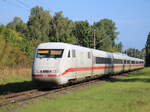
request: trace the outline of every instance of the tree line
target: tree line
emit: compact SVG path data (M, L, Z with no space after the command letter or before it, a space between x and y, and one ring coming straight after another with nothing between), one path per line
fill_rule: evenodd
M124 54L127 54L129 56L142 59L145 59L145 48L144 48L141 50L133 48L130 48L126 50L125 49Z
M103 19L98 21L91 24L87 21L74 21L68 18L63 15L63 12L57 12L53 15L51 15L50 11L42 9L44 8L37 6L32 8L29 17L28 21L25 23L20 17L16 17L10 22L6 25L0 25L0 46L1 44L0 53L0 61L1 65L7 66L18 65L30 65L31 61L31 58L33 55L35 47L40 43L45 42L63 42L68 43L75 44L91 48L95 48L101 50L112 52L123 52L122 50L123 46L121 42L117 43L116 44L117 35L120 34L116 31L117 29L115 23L110 19ZM95 40L95 45L94 43Z
M145 53L146 51L145 59L146 63L144 64L148 67L150 67L150 33L149 31L148 35L145 47Z

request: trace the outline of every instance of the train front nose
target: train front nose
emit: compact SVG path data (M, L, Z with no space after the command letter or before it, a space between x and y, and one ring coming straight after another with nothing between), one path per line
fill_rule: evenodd
M49 58L47 59L36 59L35 63L34 64L34 71L35 73L50 74L56 74L60 71L59 70L60 59L52 59L54 58L50 59Z
M57 77L59 74L59 68L60 60L58 59L36 59L35 63L34 63L32 76L34 81L45 82L58 83L57 81Z
M59 83L59 77L57 77L60 71L59 70L60 66L59 68L62 59L63 51L65 50L61 49L37 49L33 65L32 76L34 81L47 82L54 83L52 82Z
M39 70L41 71L37 73L37 72L33 74L32 75L32 80L39 85L43 86L47 87L45 86L50 86L59 85L60 81L58 75L60 74L58 73L51 73L51 70Z

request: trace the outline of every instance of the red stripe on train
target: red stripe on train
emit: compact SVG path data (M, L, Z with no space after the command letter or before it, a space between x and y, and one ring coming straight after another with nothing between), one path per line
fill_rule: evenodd
M46 75L46 74L36 74L36 75L33 75L34 77L57 77L57 76L62 76L70 72L75 72L75 71L88 71L88 70L92 70L93 69L93 70L100 69L102 70L102 69L120 68L120 67L123 67L123 65L118 65L119 66L81 67L81 68L70 68L64 71L64 72L58 75L55 74L49 74L49 75ZM144 65L138 64L138 65L134 65L134 66L143 66ZM130 65L125 65L125 66L130 66ZM133 65L132 66L133 66Z

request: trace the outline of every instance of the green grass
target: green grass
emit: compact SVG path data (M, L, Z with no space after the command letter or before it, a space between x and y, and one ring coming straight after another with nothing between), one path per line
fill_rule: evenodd
M68 95L59 97L55 99L41 99L32 104L30 104L27 106L16 111L19 112L99 112L97 111L106 112L150 112L150 68L146 68L142 70L131 74L129 75L131 76L123 76L121 77L117 80L109 81L105 82L105 83L90 87L84 90Z

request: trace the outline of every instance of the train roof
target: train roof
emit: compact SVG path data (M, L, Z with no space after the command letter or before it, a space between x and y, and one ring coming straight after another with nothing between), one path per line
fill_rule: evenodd
M61 42L48 42L46 43L42 43L38 45L37 49L46 49L54 47L61 48L71 48L83 50L90 50L90 48L82 47L84 46L70 44Z
M55 47L60 49L69 48L77 49L83 51L81 50L86 51L84 50L88 51L92 51L94 56L98 55L102 55L100 56L104 57L106 56L107 57L119 59L135 61L144 61L144 60L132 57L129 57L128 55L121 53L116 52L118 53L111 53L106 51L98 50L90 48L84 47L79 45L75 45L61 42L45 42L47 43L42 43L38 45L37 49L49 49L54 47L55 49Z
M117 57L119 59L129 60L134 61L145 61L142 59L136 58L128 56L127 54L119 53L113 53L114 57Z

